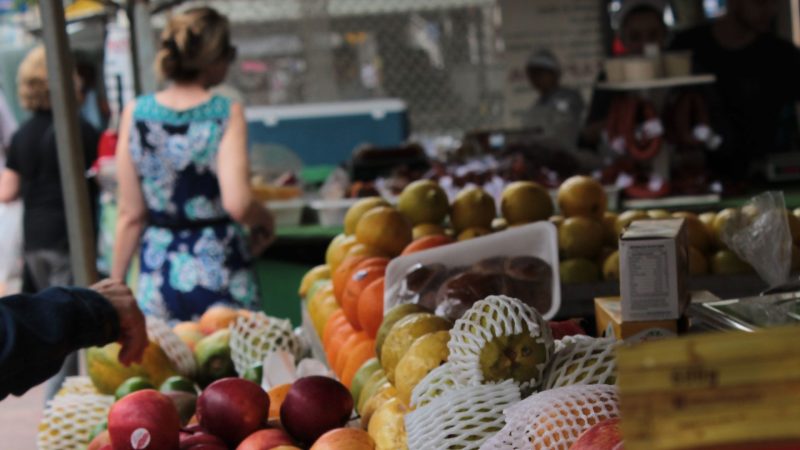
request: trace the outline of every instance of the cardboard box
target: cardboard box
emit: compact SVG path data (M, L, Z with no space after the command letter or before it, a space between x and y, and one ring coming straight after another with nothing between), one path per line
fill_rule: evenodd
M625 340L629 342L639 342L674 336L687 327L678 319L655 321L624 321L622 317L620 297L602 297L594 299L597 331L598 336L612 335L618 339Z
M687 234L683 219L635 221L625 230L620 238L620 290L622 298L622 321L646 321L675 320L683 315L690 301L687 285L688 275L688 251Z

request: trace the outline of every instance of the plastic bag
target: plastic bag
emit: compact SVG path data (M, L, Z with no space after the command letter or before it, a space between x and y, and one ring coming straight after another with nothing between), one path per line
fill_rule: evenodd
M792 240L782 192L769 191L753 198L732 216L721 231L721 236L724 243L742 259L750 264L764 281L772 288L786 283L790 277L792 244Z
M18 201L12 203L4 204L0 204L0 236L4 237L0 241L0 283L7 283L9 280L21 277L23 264L22 259L22 216L23 210L22 203Z

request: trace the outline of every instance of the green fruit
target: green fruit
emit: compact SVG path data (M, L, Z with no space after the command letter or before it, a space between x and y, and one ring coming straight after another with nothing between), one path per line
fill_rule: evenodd
M155 389L155 387L146 377L136 376L127 379L118 387L115 393L115 399L118 400L131 393L136 391L148 389Z
M509 336L495 337L482 348L479 358L479 362L483 375L484 381L491 382L498 382L511 378L520 383L526 382L539 377L541 371L539 366L547 362L547 349L544 343L537 342L537 338L531 335L527 326L523 325L522 333Z
M595 263L587 259L581 258L563 260L560 264L560 274L561 282L565 284L580 283L586 283L600 281L600 269Z
M242 378L257 384L260 386L263 378L263 364L256 364L256 365L249 367L242 376Z
M354 404L357 404L361 392L370 376L381 368L380 364L377 358L372 358L362 365L355 374L352 380L350 390L353 398Z
M90 442L96 438L99 434L108 429L108 424L107 420L103 420L103 422L94 427L90 432L88 437L87 442Z
M356 411L360 414L362 414L367 402L378 392L379 388L388 382L385 373L382 369L378 369L366 381L360 393L359 399L357 403Z
M163 393L180 391L195 394L197 394L198 390L194 382L182 376L173 376L164 381L159 388L159 391Z
M197 343L195 350L195 355L198 365L198 370L197 381L202 386L206 386L212 382L225 377L232 377L237 375L235 369L231 356L229 343L231 334L229 329L222 329L206 337Z
M425 312L429 312L424 308L416 304L407 303L395 306L386 313L376 336L376 353L380 361L382 347L385 340L391 329L394 325L396 323L404 317L411 314Z

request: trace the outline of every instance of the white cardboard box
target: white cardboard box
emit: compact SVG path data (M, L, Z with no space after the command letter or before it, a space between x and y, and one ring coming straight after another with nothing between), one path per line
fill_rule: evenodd
M620 289L622 300L622 320L627 321L671 320L680 318L688 306L690 298L687 286L688 274L688 243L683 219L635 221L625 230L620 238Z

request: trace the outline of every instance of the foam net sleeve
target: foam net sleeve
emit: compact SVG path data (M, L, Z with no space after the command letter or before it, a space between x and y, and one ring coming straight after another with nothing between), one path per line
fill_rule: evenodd
M426 405L436 398L451 390L466 386L466 384L456 371L453 370L453 366L449 363L445 363L431 371L413 388L410 404L412 409Z
M613 338L595 338L587 336L570 336L560 340L564 347L559 351L557 351L545 375L542 390L580 384L615 384L616 378L616 366L614 354L617 341Z
M455 322L448 345L449 351L449 361L455 371L463 374L466 382L470 385L483 383L484 379L479 361L482 348L497 337L521 334L525 326L538 343L544 344L546 349L546 359L539 367L538 373L533 379L521 383L520 388L524 390L535 387L542 381L542 375L554 350L554 344L549 327L538 312L518 299L502 296L491 296L477 302L465 313L463 317Z
M48 403L45 409L43 417L38 427L37 444L39 450L84 450L87 446L90 434L93 430L106 419L110 408L114 401L114 397L94 394L66 394L55 398Z
M534 450L568 450L581 434L595 424L608 419L618 417L619 413L617 389L611 385L576 385L545 391L531 396L509 408L505 412L505 426L481 446L481 450L529 449Z
M407 414L405 420L409 449L422 450L436 450L455 449L478 450L483 442L503 427L503 410L520 401L520 391L514 380L507 380L497 384L488 384L456 388L446 392L429 403Z
M261 364L267 355L275 351L285 351L298 358L302 350L300 342L293 329L290 321L268 316L263 313L259 312L252 314L249 318L239 317L231 327L231 336L230 340L231 356L238 374L242 375L249 368L257 364Z
M190 348L175 334L164 320L151 316L146 316L146 322L147 330L149 339L157 343L168 357L177 371L183 376L190 378L195 374L197 367L194 355Z

